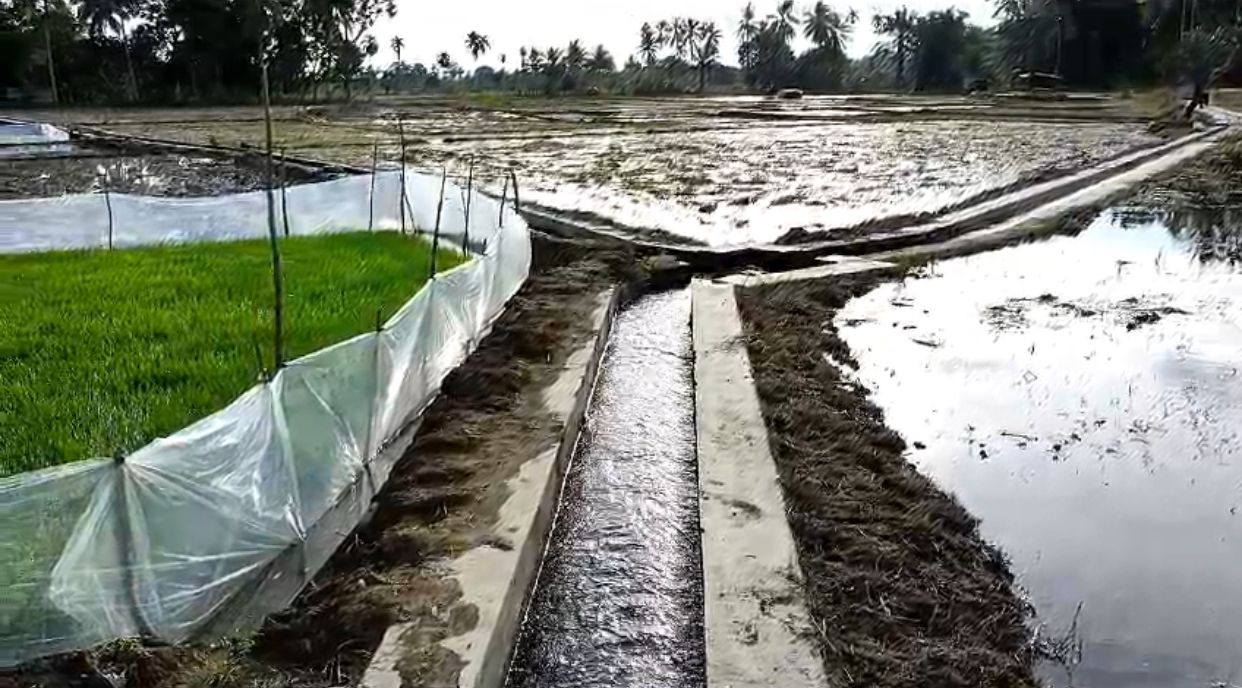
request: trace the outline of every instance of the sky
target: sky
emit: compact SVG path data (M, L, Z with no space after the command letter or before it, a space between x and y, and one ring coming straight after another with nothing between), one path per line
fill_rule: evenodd
M507 55L510 69L519 63L519 50L522 46L563 47L575 38L591 49L602 42L614 56L619 67L636 51L641 24L682 16L717 22L726 37L722 46L723 62L736 65L736 29L746 0L397 0L398 15L393 19L383 18L373 30L382 47L372 64L382 68L396 59L389 45L392 37L399 34L404 40L403 60L409 63L421 62L430 66L439 53L447 50L460 65L470 70L476 64L465 47L465 34L475 30L490 38L493 50L478 62L499 68L501 55ZM855 58L867 54L878 40L871 28L871 16L904 5L919 13L953 6L968 13L972 22L984 25L992 24L992 0L839 0L829 4L839 11L857 10L860 18L846 52ZM756 0L756 12L760 17L774 13L778 0ZM812 4L811 0L798 1L799 15Z

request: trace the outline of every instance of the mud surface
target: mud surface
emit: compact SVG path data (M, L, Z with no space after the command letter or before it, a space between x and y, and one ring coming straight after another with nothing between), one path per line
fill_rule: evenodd
M531 277L473 355L446 379L441 395L427 412L413 444L378 497L375 517L349 538L288 610L272 617L260 632L249 638L210 647L149 648L127 642L26 667L21 674L0 678L0 686L100 686L107 675L129 688L207 686L214 688L324 688L356 683L388 626L402 620L415 624L405 639L411 655L399 668L408 686L453 686L462 663L455 655L434 649L439 639L466 631L477 621L473 607L458 604L461 590L444 576L444 562L475 546L512 547L491 535L498 510L507 497L506 482L518 472L522 459L557 443L562 426L540 406L541 390L554 381L568 355L592 338L591 317L597 302L589 297L614 285L619 267L596 260L575 260L576 254L536 245L541 271Z
M807 597L830 685L863 687L990 686L1034 686L1027 606L1014 590L1004 555L981 538L975 518L907 461L904 439L885 425L884 415L852 377L853 355L832 320L849 299L872 288L872 277L852 277L830 282L772 286L738 292L750 357L807 589Z
M16 159L0 159L0 200L36 197L51 197L73 193L103 192L106 177L110 192L171 197L197 197L266 189L265 174L261 165L222 157L190 156L159 154L121 154L110 149L84 149L80 147L71 156ZM288 167L286 175L287 183L294 184L323 180L331 177Z
M343 107L278 108L276 128L277 145L293 154L369 167L376 143L383 161L399 158L398 118L405 136L407 161L438 170L443 165L464 180L469 159L478 165L477 178L499 195L501 170L517 169L524 199L566 211L595 213L604 223L642 233L665 232L715 245L773 241L789 232L830 235L874 221L861 230L890 226L898 219L939 212L961 201L1005 187L1067 172L1161 140L1145 130L1147 107L1138 99L1079 97L1047 102L1021 99L902 96L824 97L788 103L760 98L716 98L546 99L483 95L470 98L390 98ZM131 110L46 113L50 120L84 122L121 133L213 144L258 146L263 140L262 120L257 109L223 108L214 110Z
M689 687L705 685L702 583L695 439L689 289L642 296L616 317L585 425L563 488L560 506L510 672L509 687Z
M918 215L942 210L991 190L1074 171L1159 140L1137 125L1029 122L919 121L914 122L822 125L756 123L746 127L693 132L619 133L604 137L565 137L531 141L499 140L454 143L455 154L516 163L525 180L524 197L545 206L600 214L621 225L662 230L715 245L771 242L793 230L827 236L885 216Z
M1236 685L1242 677L1242 644L1236 622L1242 615L1242 584L1234 573L1242 567L1242 384L1242 217L1236 207L1165 207L1157 211L1133 206L1106 211L1077 237L1064 237L936 264L921 278L883 286L843 308L834 322L861 364L858 374L895 430L914 444L909 459L980 518L983 536L1003 547L1037 611L1046 685L1088 688L1182 688Z

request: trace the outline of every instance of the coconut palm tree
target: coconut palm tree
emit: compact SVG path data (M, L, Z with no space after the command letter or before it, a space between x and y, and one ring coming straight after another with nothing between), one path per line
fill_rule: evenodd
M451 77L454 66L453 60L448 52L442 52L437 55L435 63L441 72L441 77L446 79Z
M723 35L721 31L714 22L709 22L696 27L692 52L695 60L699 78L699 93L705 92L707 74L711 66L717 62L720 56L720 45Z
M889 14L878 14L873 17L873 27L877 34L890 37L896 62L896 83L899 89L904 86L906 61L915 48L915 32L917 24L917 16L907 8L902 7Z
M139 96L136 78L125 22L132 17L135 4L132 0L83 0L79 10L79 19L86 24L91 36L100 37L108 30L120 36L124 51L129 79L130 98L136 101Z
M396 36L390 40L390 45L396 56L396 62L399 67L402 63L402 53L405 43L402 37Z
M660 20L656 26L656 31L657 43L661 46L670 46L673 41L673 35L674 33L672 24L666 20Z
M736 31L736 35L738 39L738 53L739 63L743 69L749 69L753 66L755 59L755 42L759 33L759 27L756 21L756 16L753 3L748 3L744 10Z
M465 43L467 48L477 63L481 55L489 51L491 47L490 40L487 36L480 34L475 31L471 31L467 36Z
M584 67L586 60L586 53L580 41L575 39L568 46L565 52L565 64L571 71L579 71Z
M615 71L616 67L614 58L604 45L600 44L595 49L593 53L587 61L587 70L598 73L607 73Z
M659 44L659 40L657 35L650 23L644 23L640 30L640 35L639 54L642 58L646 66L650 67L654 64L658 56Z
M806 13L803 28L805 37L820 48L839 55L844 52L844 46L852 31L854 12L843 16L828 6L823 0L817 0L813 8Z
M794 0L782 0L778 6L776 17L776 25L778 34L785 42L789 42L794 38L799 22L795 14L794 4Z

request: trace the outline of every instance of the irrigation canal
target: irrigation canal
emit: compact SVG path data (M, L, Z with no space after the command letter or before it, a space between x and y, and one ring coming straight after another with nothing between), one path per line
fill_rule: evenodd
M587 688L595 686L693 687L705 685L702 584L689 289L644 295L618 313L589 408L586 425L576 447L543 563L528 609L507 682L513 688Z

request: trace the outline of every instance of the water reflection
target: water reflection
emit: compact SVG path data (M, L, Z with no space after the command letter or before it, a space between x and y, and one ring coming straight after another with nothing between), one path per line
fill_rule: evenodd
M912 450L911 461L952 491L982 520L983 535L1003 546L1037 610L1044 637L1062 637L1075 620L1082 653L1066 652L1066 666L1045 666L1048 684L1100 688L1183 688L1242 683L1242 513L1242 277L1237 260L1242 213L1236 208L1152 211L1130 208L1106 212L1082 234L937 264L930 278L886 285L850 304L838 317L844 335L862 364L859 377L873 390L891 425L923 450Z
M1137 228L1156 223L1164 225L1171 235L1187 244L1186 249L1196 255L1204 262L1226 262L1233 265L1242 264L1242 209L1237 206L1212 206L1179 204L1160 209L1153 209L1138 207L1113 210L1114 221L1122 227Z

